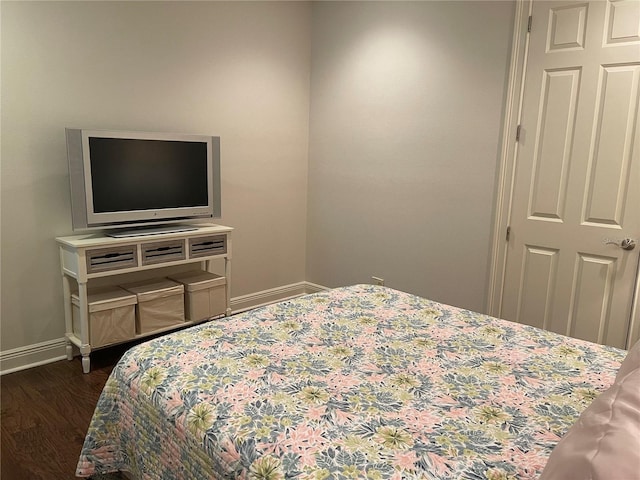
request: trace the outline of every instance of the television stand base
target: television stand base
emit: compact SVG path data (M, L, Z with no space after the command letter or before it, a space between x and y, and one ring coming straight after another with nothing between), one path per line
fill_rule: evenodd
M108 236L115 238L122 238L157 235L161 234L185 232L197 230L198 226L188 225L182 225L178 224L176 225L166 225L150 227L142 227L129 229L109 231L104 233Z

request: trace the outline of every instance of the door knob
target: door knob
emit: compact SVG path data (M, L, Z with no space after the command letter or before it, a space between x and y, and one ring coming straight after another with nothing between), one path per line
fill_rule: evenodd
M606 240L605 243L608 244L612 244L617 246L625 250L629 251L634 249L636 245L636 241L634 239L626 238L625 239L619 240Z

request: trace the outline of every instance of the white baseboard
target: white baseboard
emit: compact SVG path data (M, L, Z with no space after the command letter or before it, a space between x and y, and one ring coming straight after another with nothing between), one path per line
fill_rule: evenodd
M250 309L293 298L306 294L327 290L327 288L319 285L308 282L301 282L261 291L251 294L235 297L231 299L231 308L233 313L239 313Z
M57 339L17 348L11 350L0 352L0 375L3 375L30 368L61 360L66 358L66 342L64 337Z
M66 342L64 337L62 338L48 341L0 352L0 376L61 360L66 359ZM325 290L329 288L308 282L300 282L293 284L287 285L237 297L231 298L231 308L233 313L238 313L261 306L297 297L306 294Z

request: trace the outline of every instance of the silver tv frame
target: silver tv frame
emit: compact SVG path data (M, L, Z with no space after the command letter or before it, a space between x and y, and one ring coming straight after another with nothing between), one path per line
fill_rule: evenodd
M185 223L220 218L221 214L220 144L220 137L213 136L156 132L145 132L65 128L71 197L72 223L73 230L110 229L153 226L174 223ZM94 211L93 204L89 141L91 137L106 138L175 141L207 143L208 202L206 206L183 207L98 213Z

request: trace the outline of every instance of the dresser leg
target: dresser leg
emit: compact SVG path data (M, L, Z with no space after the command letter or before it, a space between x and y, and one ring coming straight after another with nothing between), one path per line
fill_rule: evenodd
M86 373L85 374L90 372L90 357L91 349L90 345L83 345L80 347L80 351L82 355L82 363L83 373Z
M85 355L82 356L82 365L83 373L85 373L86 374L90 372L90 358L88 353L85 357Z

